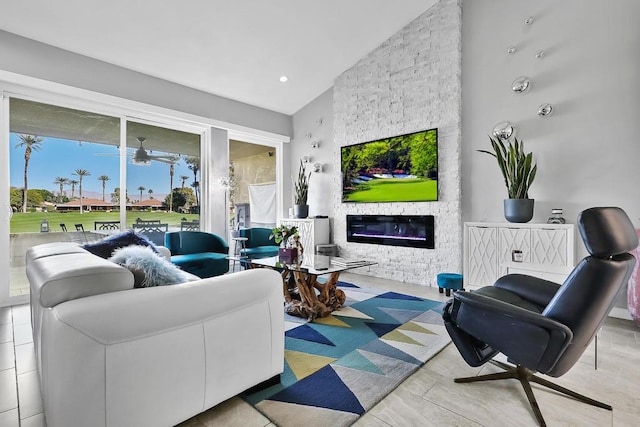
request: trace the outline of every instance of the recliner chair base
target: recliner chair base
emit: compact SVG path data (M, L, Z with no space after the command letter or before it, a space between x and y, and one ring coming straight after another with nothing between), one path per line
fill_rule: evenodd
M498 361L492 360L489 362L506 370L502 372L471 377L457 378L453 381L457 383L465 383L509 379L519 379L538 422L542 426L546 426L545 422L532 390L530 382L533 382L562 393L585 403L608 410L613 410L610 405L600 402L568 389L537 376L531 371L519 365L514 367Z

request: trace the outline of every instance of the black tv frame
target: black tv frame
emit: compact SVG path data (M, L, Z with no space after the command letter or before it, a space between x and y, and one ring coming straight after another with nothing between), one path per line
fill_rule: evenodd
M342 168L343 157L345 148L350 147L362 146L368 144L386 140L393 138L401 138L420 133L433 131L435 132L436 146L436 167L435 171L436 191L435 199L400 200L391 200L379 201L375 200L371 201L359 201L345 200L345 187L343 182L341 189L341 203L405 203L428 202L438 201L440 197L439 190L440 192L439 179L439 133L437 127L394 136L390 136L373 140L340 147L341 151L340 155L341 161L340 168L343 178L345 172Z

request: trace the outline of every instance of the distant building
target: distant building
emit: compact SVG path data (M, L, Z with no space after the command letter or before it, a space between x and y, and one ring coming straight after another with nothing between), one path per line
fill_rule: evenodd
M158 210L163 210L164 206L163 202L157 199L146 199L148 200L143 200L136 202L131 205L133 210L148 210L150 209L155 211Z
M94 210L99 211L110 211L119 207L111 202L106 202L99 199L83 198L82 201L83 210L90 211ZM56 208L57 211L80 211L80 199L75 199L67 203L57 205Z

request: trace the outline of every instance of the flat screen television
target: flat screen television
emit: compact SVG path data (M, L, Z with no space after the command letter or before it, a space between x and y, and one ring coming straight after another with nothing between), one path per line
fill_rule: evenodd
M438 135L437 128L418 132L341 147L342 197L342 202L414 202L438 200L438 166L437 145Z

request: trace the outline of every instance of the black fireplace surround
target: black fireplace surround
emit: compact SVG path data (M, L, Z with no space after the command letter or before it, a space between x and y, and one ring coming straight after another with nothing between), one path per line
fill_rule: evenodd
M347 242L368 243L383 245L434 249L434 215L347 215Z

